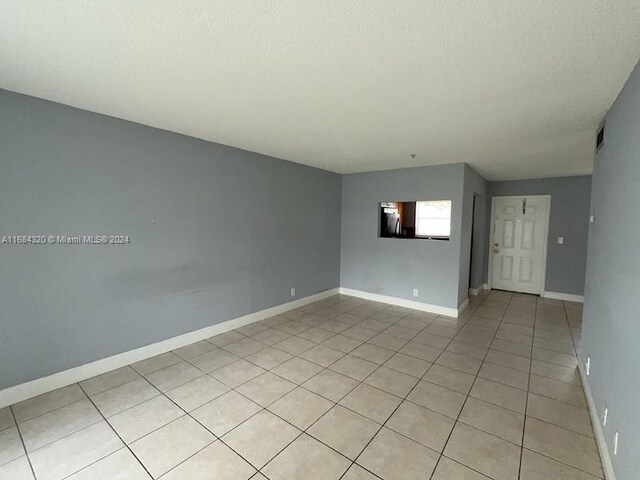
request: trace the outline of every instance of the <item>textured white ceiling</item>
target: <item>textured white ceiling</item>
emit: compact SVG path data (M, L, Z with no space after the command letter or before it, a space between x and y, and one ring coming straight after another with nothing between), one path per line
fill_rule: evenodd
M595 130L640 56L640 0L399 0L271 0L134 0L1 0L0 5L0 88L11 90L185 134L339 172L351 172L466 161L491 180L591 173Z

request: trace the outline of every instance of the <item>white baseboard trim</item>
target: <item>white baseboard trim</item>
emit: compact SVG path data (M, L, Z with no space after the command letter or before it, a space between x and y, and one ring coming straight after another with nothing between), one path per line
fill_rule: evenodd
M329 297L338 294L341 289L336 288L305 297L207 327L142 347L115 355L21 384L0 390L0 408L58 389L131 364L205 339L285 312Z
M489 284L485 283L476 288L470 288L468 293L474 296L475 296L479 295L482 291L486 290L490 290Z
M579 295L563 293L559 292L543 291L541 296L545 298L574 302L580 303L584 303L584 295Z
M346 295L352 296L368 300L380 302L431 313L453 317L457 317L459 313L459 309L446 307L424 303L406 299L363 291L342 287L340 287L340 293Z
M468 297L459 305L456 317L463 313L468 307L470 301Z
M578 368L583 388L587 402L595 437L601 460L602 465L606 480L615 480L615 474L612 463L611 458L605 438L596 405L589 385L587 376L581 358L578 361Z

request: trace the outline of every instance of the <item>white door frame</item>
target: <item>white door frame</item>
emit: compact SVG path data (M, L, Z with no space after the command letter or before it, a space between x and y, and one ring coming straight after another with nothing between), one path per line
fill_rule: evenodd
M492 196L491 203L491 214L489 246L488 277L488 286L490 291L492 288L493 252L495 228L496 198L538 198L546 200L546 217L544 220L544 237L541 274L541 282L539 295L543 296L546 284L546 275L547 253L549 240L548 236L549 230L549 224L551 204L551 195L511 195L507 196Z

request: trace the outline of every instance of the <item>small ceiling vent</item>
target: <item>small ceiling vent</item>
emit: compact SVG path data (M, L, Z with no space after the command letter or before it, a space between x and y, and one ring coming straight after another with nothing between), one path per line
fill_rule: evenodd
M604 143L604 141L605 125L603 124L598 130L596 138L596 152L598 152L602 147Z

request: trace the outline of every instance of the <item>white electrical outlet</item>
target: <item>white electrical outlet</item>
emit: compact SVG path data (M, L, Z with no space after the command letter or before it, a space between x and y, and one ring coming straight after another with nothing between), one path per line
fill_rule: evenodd
M586 375L589 376L590 374L590 370L591 360L589 355L587 358L587 359L585 367L586 371Z
M564 238L562 237L557 237L557 244L562 245L564 244Z
M292 287L290 291L290 296L293 297L296 295L296 291L295 287Z
M617 455L619 442L619 434L617 431L614 436L614 443L613 454L616 455Z
M414 288L413 291L413 297L419 297L419 289Z
M595 221L595 215L593 214L591 214L589 219L590 223L594 223Z
M606 426L608 418L608 409L609 408L605 407L603 417L603 426Z

